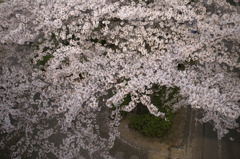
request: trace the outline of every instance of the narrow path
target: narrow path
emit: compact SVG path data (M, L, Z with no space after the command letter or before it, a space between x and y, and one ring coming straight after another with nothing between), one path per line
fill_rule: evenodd
M122 121L119 130L121 133L119 140L120 141L115 144L117 148L118 146L116 145L122 145L119 143L124 143L125 144L129 147L141 152L147 154L147 156L139 156L139 159L170 159L172 158L185 159L187 154L186 153L186 145L188 134L188 126L187 126L189 119L189 115L190 111L186 108L182 108L176 113L174 121L172 127L166 135L162 138L157 138L147 137L142 135L136 131L131 129L129 129L128 124L129 124L129 120L125 119ZM131 159L131 155L127 155L129 156L124 158L125 159ZM130 149L129 149L124 152L128 153ZM121 157L116 157L116 159L121 159ZM136 152L132 152L133 155L134 154Z
M181 145L179 142L177 147L169 146L173 143L167 143L166 140L157 139L145 137L135 131L128 128L128 120L123 120L118 130L121 132L121 138L117 139L114 147L111 151L112 156L118 159L240 159L240 133L235 130L231 130L229 134L221 140L217 140L217 133L213 129L212 125L208 123L201 124L201 123L195 121L195 117L201 115L201 113L192 110L187 112L185 116L186 124L182 132L185 135L181 137ZM176 141L180 139L180 138L173 137L171 142ZM184 127L181 124L180 127Z

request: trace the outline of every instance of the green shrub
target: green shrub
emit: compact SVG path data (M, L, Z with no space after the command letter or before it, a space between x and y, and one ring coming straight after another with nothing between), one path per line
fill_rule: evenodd
M160 117L157 117L149 113L142 115L134 114L134 115L130 117L130 127L138 131L144 135L154 137L159 137L163 136L165 132L169 129L172 123L173 119L173 113L169 114L167 118L168 119L167 121L164 119Z
M178 87L170 88L166 88L168 87L164 86L161 87L157 85L153 85L152 90L153 90L153 94L151 96L151 101L161 112L165 113L165 118L157 117L153 115L148 111L147 107L140 103L139 103L135 109L133 114L130 118L130 128L132 128L136 130L144 135L154 137L160 137L164 135L166 131L170 128L173 121L174 112L173 111L172 105L176 103L177 99L176 95L180 92ZM130 102L131 99L129 94L124 100L124 101L121 105L121 106L126 105Z
M52 58L55 56L49 54L44 56L43 56L42 60L38 60L37 63L38 66L42 65L43 66Z

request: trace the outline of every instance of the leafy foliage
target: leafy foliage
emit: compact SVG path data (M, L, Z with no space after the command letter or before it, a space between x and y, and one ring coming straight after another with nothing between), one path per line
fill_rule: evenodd
M172 112L167 116L168 120L162 119L161 117L157 117L149 113L147 113L143 115L133 115L130 119L130 127L131 127L143 134L147 136L152 136L159 137L163 136L165 132L169 129L172 123L173 119L173 112Z
M149 136L155 137L159 137L163 136L166 131L170 128L173 121L174 112L173 111L172 105L176 103L177 99L176 95L178 94L180 89L177 87L172 88L168 88L165 86L161 87L155 84L151 89L153 90L153 94L151 96L151 100L154 105L162 112L165 113L165 118L155 116L149 112L146 106L145 106L141 103L138 104L133 115L131 115L130 120L130 127L138 131L144 135ZM131 96L129 95L124 98L124 102L119 106L121 107L125 105L128 105L131 100ZM125 117L128 113L123 111L122 110L121 115Z
M38 61L37 60L37 65L40 66L40 65L44 66L50 59L54 57L53 55L45 55L47 56L43 56L43 59Z

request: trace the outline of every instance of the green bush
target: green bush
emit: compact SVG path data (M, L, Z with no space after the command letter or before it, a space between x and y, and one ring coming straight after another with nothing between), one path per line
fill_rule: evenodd
M153 115L148 111L147 107L139 103L135 109L133 114L130 118L130 128L132 128L138 131L144 135L154 137L160 137L164 135L166 131L170 128L173 121L174 112L173 111L172 105L176 103L177 101L177 96L176 96L179 92L179 88L177 87L172 88L168 88L165 86L161 87L157 85L153 85L152 90L153 90L153 94L151 96L151 100L154 105L162 112L165 113L165 118L157 117ZM128 104L130 102L129 99L130 95L125 98L125 99L121 106Z
M37 63L38 66L42 65L43 66L52 58L55 56L49 54L44 56L43 56L42 60L38 60Z
M166 118L168 119L166 122L164 118L158 117L157 117L149 113L142 115L138 115L136 114L130 117L130 127L138 131L144 135L154 137L159 137L163 136L165 132L169 129L172 123L173 119L173 113Z

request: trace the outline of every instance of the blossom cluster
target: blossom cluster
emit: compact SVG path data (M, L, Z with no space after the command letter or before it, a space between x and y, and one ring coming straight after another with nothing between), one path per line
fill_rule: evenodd
M0 119L1 123L0 128L3 138L0 142L1 149L8 148L12 158L24 158L35 155L35 158L49 158L52 154L58 158L111 158L109 151L114 145L114 140L120 134L117 130L121 117L119 111L132 111L140 101L153 114L164 118L164 113L159 111L151 102L150 98L152 85L156 84L160 86L173 87L180 87L179 102L173 105L174 111L183 106L191 105L192 109L201 109L204 113L201 121L205 122L212 121L220 139L231 129L238 127L236 120L240 115L240 82L238 73L239 69L240 16L238 8L222 0L202 0L198 1L182 0L156 0L149 3L141 0L137 1L125 0L118 1L102 0L54 0L48 1L11 0L0 3L0 50L0 64L0 100ZM124 107L120 107L125 97L131 94L131 102ZM117 109L109 116L107 107L112 109L113 105ZM19 139L15 145L8 142L13 138Z

